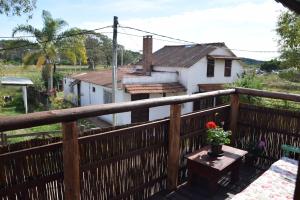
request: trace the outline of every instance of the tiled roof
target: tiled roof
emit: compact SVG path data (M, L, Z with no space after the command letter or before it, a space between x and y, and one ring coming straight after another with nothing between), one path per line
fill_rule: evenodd
M177 82L173 82L175 83L168 83L150 84L128 84L124 85L125 88L127 93L134 94L145 94L164 93L173 93L182 92L186 91L185 87L179 83Z
M206 44L185 45L169 46L165 46L157 51L153 54L153 66L157 66L178 67L182 67L186 68L190 67L214 50L219 47L223 47L227 48L225 44L223 43L204 43ZM136 64L138 64L142 65L142 61L140 61ZM236 56L230 51L231 53L234 58Z
M82 81L92 83L97 85L101 85L103 86L112 88L112 70L105 70L101 71L96 71L78 74L71 76L71 78ZM121 88L122 84L121 83L122 78L125 76L140 76L140 74L132 72L133 71L129 68L118 68L117 75L118 79L117 77L118 88Z

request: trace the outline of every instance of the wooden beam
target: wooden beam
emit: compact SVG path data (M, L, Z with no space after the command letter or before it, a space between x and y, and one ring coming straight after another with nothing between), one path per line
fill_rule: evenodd
M48 124L64 122L73 121L83 118L91 117L109 114L125 112L135 110L141 108L145 108L154 107L173 104L179 104L196 100L203 98L215 96L234 94L235 89L228 89L226 90L222 90L196 94L190 95L184 95L168 97L140 100L128 102L96 105L72 108L60 110L56 110L40 112L32 113L24 115L20 115L11 117L6 116L4 117L0 117L0 131L14 130L19 129L26 128Z
M169 126L168 143L168 156L167 177L167 189L172 190L176 189L178 184L179 161L180 155L180 124L181 108L181 104L172 104L170 108L170 122Z
M231 141L231 143L232 145L236 136L237 128L238 117L239 107L239 95L237 94L233 94L231 95L230 96L230 102L231 106L230 113L230 129L232 132Z
M63 153L64 175L64 179L65 199L68 200L79 200L80 198L80 181L79 160L79 156L78 133L78 129L76 123L77 122L68 122L66 123L62 123L63 137Z
M275 99L288 100L298 102L300 102L300 95L296 94L292 94L279 92L272 92L261 90L245 88L236 88L236 93L238 94L242 94L246 95L262 97Z

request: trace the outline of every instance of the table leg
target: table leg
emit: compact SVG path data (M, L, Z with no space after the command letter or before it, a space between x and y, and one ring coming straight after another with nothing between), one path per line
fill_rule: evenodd
M235 182L239 181L239 174L240 168L240 164L238 164L231 172L231 182L235 183Z
M211 195L214 195L215 193L218 189L218 184L216 180L208 180L209 187L209 191Z
M190 187L193 183L193 180L195 175L191 170L188 170L187 175L188 173L188 184Z

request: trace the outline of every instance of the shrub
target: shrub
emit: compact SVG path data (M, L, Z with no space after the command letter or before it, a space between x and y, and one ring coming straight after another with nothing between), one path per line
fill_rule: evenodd
M289 69L282 71L279 73L279 77L283 79L285 79L292 82L300 82L300 71L295 68L289 68Z
M273 70L279 70L280 68L280 66L281 62L275 59L273 59L269 61L265 61L265 62L261 64L260 69L265 71L270 72Z
M238 80L231 84L227 85L227 87L231 88L235 87L239 87L257 89L261 89L263 88L263 84L261 80L256 77L254 73L250 73L252 74L245 74L240 78ZM246 103L255 103L260 101L260 99L259 97L247 96L242 95L240 98L241 102Z
M60 89L59 88L59 87L62 83L64 76L64 74L59 72L55 72L53 75L53 84L54 88Z
M246 74L244 75L232 84L229 85L232 87L240 87L249 88L258 89L262 89L263 87L262 81L256 77L254 73L252 74Z
M41 92L44 91L46 91L46 88L43 80L40 74L39 75L38 73L33 75L29 78L32 80L34 89Z
M57 93L57 96L54 96L50 97L51 105L51 109L62 109L69 108L73 107L71 103L66 101L65 100L63 96L63 95L62 91L61 93Z

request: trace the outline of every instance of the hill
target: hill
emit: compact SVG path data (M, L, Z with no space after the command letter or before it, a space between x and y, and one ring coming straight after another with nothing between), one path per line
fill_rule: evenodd
M251 59L253 58L242 58L241 61L247 65L261 65L261 64L265 62L261 60Z

